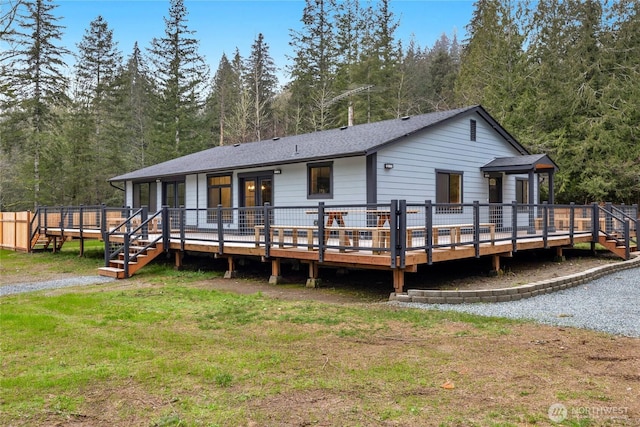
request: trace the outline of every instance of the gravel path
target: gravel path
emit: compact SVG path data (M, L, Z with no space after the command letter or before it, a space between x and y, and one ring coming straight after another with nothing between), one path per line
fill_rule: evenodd
M116 279L99 276L80 276L39 282L21 283L11 284L0 286L0 296L2 296L50 289L65 288L63 287L90 285L110 282Z
M640 337L640 268L633 268L614 273L580 286L557 292L511 302L467 304L430 304L389 302L395 305L424 309L451 310L481 315L531 320L545 324L576 327L631 337Z

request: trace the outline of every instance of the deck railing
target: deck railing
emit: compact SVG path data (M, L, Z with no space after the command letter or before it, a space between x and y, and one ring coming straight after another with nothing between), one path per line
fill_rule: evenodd
M444 204L427 200L421 203L408 203L402 200L394 200L389 203L371 204L324 204L279 207L267 205L258 207L193 209L165 207L150 215L146 208L114 208L102 206L58 207L43 207L38 210L32 230L44 233L49 228L61 230L79 229L81 233L99 233L109 245L118 235L139 241L162 239L165 250L169 250L169 243L178 241L183 251L188 243L209 243L217 246L221 255L226 245L242 245L261 249L267 258L276 250L295 247L318 252L318 261L323 262L326 251L354 252L367 251L389 257L390 268L404 267L407 254L413 251L425 251L430 264L434 251L473 247L478 257L481 245L493 245L499 242L510 242L513 251L517 251L517 243L526 239L542 239L546 247L548 239L563 236L568 237L571 244L575 235L592 235L595 243L600 233L615 236L628 247L638 236L638 206L554 204L492 204L488 203ZM108 250L109 259L118 255L124 248Z

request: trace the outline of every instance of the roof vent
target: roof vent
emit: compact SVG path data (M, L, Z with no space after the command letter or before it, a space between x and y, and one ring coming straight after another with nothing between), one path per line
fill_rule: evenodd
M273 137L272 140L275 141L279 140L281 138L279 137Z
M401 120L405 121L410 119L412 117L410 116L404 116L400 118L402 119Z
M234 143L233 146L236 147L240 146L242 144L238 143Z
M340 130L344 130L348 128L348 126L344 126L340 127Z

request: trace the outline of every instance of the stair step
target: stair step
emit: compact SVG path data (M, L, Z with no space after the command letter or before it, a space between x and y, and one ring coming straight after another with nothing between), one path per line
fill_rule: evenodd
M100 267L99 269L98 267L99 273L99 275L107 277L111 277L113 278L120 279L124 278L125 271L123 269L112 267Z
M112 264L123 265L125 264L124 260L117 259L115 260L110 260L111 265ZM135 265L138 263L135 261L131 261L127 264L131 265Z

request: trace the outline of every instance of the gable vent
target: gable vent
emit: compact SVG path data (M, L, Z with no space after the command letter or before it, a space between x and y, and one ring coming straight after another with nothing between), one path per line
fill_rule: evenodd
M474 119L470 120L470 141L476 141L476 120L472 120Z

